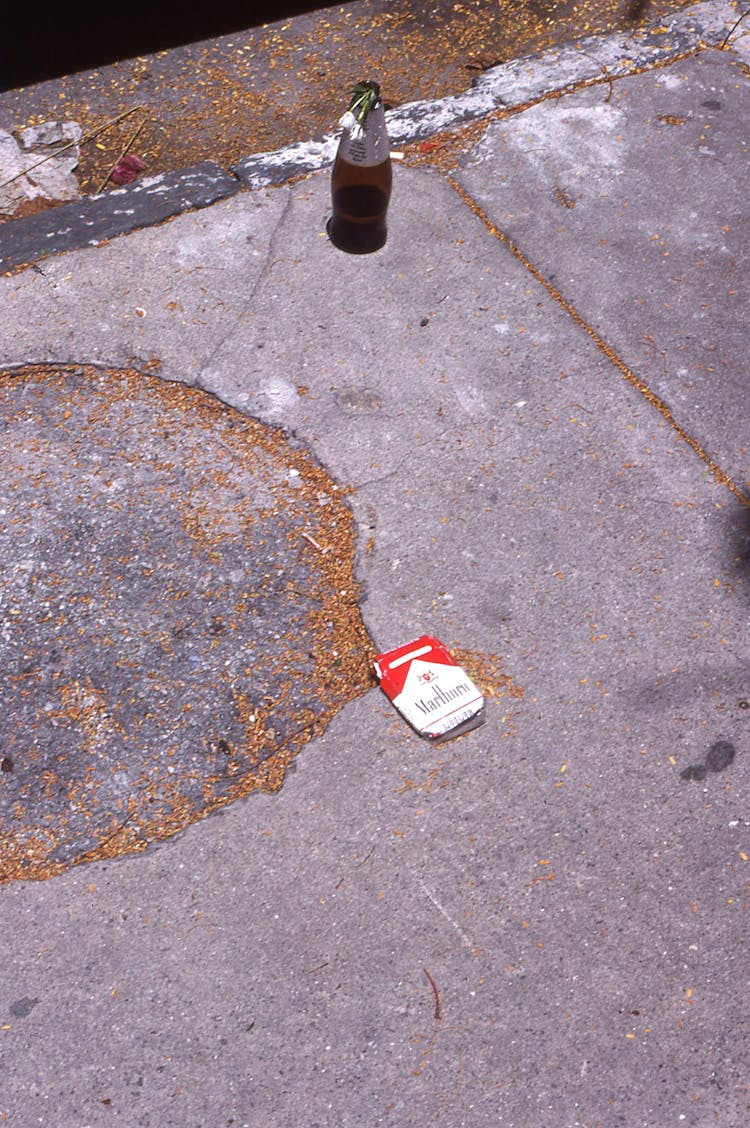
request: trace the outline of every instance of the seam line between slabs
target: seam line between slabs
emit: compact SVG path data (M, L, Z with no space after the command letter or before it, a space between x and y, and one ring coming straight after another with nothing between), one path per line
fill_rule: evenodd
M717 482L727 488L743 506L750 509L750 498L743 491L706 451L701 444L675 417L666 402L650 388L646 382L634 372L615 350L579 312L575 307L526 255L506 233L496 226L484 210L453 176L447 175L448 182L461 199L482 222L490 234L504 245L552 298L593 341L606 358L616 367L621 374L660 414L682 441L686 443L708 468Z

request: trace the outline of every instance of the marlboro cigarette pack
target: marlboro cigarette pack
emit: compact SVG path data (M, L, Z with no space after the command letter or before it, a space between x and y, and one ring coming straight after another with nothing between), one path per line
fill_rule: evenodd
M482 723L484 719L484 700L482 694L444 644L434 637L425 635L377 656L374 663L381 688L396 708L420 735L435 741L460 735Z

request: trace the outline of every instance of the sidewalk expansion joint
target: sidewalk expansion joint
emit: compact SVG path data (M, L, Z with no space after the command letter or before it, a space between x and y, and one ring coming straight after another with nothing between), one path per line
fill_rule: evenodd
M481 206L452 175L447 175L446 179L457 194L495 239L504 244L516 259L547 292L550 296L593 341L605 357L663 418L682 441L686 443L708 468L716 481L728 489L743 506L750 509L750 498L714 460L695 437L677 420L667 403L648 386L647 382L637 375L615 350L562 293L525 254L521 248L503 231L492 220Z

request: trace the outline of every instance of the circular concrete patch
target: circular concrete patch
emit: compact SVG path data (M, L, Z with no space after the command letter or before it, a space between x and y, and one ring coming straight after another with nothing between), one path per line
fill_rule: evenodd
M278 788L292 756L342 705L369 687L372 648L359 616L353 569L353 524L339 488L317 462L278 431L246 417L204 393L135 372L64 366L35 366L0 373L0 457L0 656L0 880L47 877L77 862L138 850L256 788Z

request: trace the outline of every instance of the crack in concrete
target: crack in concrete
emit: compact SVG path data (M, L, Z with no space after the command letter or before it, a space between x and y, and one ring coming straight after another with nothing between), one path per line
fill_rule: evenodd
M717 482L727 488L743 506L750 509L750 498L714 460L695 437L678 421L668 404L650 388L645 380L638 376L613 348L562 293L525 254L509 235L497 226L482 207L452 175L448 174L445 178L459 197L484 225L488 232L506 247L517 260L546 291L552 298L593 341L606 358L662 417L674 431L706 465Z
M194 382L196 387L210 392L203 379L204 373L213 363L226 345L234 336L261 288L265 283L276 260L275 253L281 230L286 221L293 204L291 190L288 186L283 188L286 198L283 209L274 226L268 239L266 255L258 270L255 280L249 290L247 301L247 307L235 316L233 324L221 338L215 342L211 351L204 359Z

